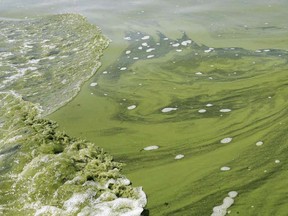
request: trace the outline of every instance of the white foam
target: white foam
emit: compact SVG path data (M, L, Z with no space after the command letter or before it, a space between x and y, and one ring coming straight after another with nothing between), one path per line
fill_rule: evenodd
M176 52L182 52L182 49L177 49Z
M134 60L138 60L140 58L138 57L133 57Z
M220 109L219 111L223 113L231 112L231 109Z
M149 146L144 148L144 150L149 151L159 149L159 146L153 145L155 146Z
M121 67L120 70L123 71L127 69L126 67Z
M257 143L256 141L256 146L260 146L264 144L264 142L262 141L258 141Z
M139 46L138 49L141 50L144 48L141 46Z
M171 45L174 47L177 47L181 45L178 43L176 43Z
M238 195L238 192L234 191L231 191L228 193L229 197L234 198Z
M171 111L175 111L179 108L165 107L167 108L163 108L161 111L164 113L171 112Z
M205 105L207 106L205 107L212 107L214 105L210 103L209 103Z
M132 110L136 108L136 105L132 105L127 107L128 110Z
M224 144L230 143L232 140L232 138L230 137L226 137L228 138L223 138L220 142Z
M197 72L194 74L198 75L202 75L202 72Z
M280 160L275 160L275 163L280 163Z
M186 46L189 44L191 44L192 41L191 40L188 40L181 42L181 45Z
M219 169L222 171L228 171L232 168L225 166L224 166Z
M153 58L155 56L153 55L148 55L147 58Z
M94 82L89 85L92 87L94 87L98 85L98 83Z
M175 158L177 160L184 158L184 155L182 154L178 154L180 155L176 155Z
M124 37L124 40L131 40L131 37Z
M101 73L106 74L109 72L105 71Z
M96 195L96 192L90 191L89 190L85 193L81 193L83 194L77 193L73 194L71 198L65 201L63 205L64 209L68 212L74 213L75 212L79 209L81 204L85 202L87 199L91 198Z
M144 36L140 39L145 40L147 40L151 37L147 35L148 36Z
M167 36L166 38L163 38L163 40L168 40Z
M228 197L226 197L223 199L223 203L221 205L217 206L216 205L213 209L213 214L212 212L211 216L224 216L228 213L231 211L228 211L227 213L228 208L232 206L234 203L234 199L232 198L234 198L239 194L235 191L231 191L228 193Z
M214 48L210 48L206 50L203 51L206 53L208 53L214 50Z
M147 47L148 45L146 42L141 44L143 45L141 46L143 46Z
M127 55L131 53L130 49L129 51L128 49L125 53L126 55L127 53Z
M150 48L145 51L147 52L151 52L155 50L155 48Z
M38 216L51 215L63 215L65 214L63 210L59 208L52 206L43 206L39 209L40 208L36 208L36 212L35 212L34 216Z
M207 111L205 109L201 109L197 111L200 113L205 113Z

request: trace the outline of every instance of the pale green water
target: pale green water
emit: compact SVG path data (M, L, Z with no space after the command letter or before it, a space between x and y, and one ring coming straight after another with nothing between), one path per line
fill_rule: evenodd
M103 57L103 65L93 79L83 87L78 96L70 103L49 117L55 120L71 135L87 139L102 147L117 159L127 164L123 171L135 185L141 185L148 196L148 209L151 215L211 215L213 207L220 204L229 191L236 190L239 194L230 210L232 215L287 215L286 183L283 179L287 178L287 165L285 153L287 146L287 119L286 115L287 99L287 44L288 35L286 19L288 6L286 1L183 1L173 1L124 1L84 1L56 1L45 5L33 1L25 3L2 1L1 16L11 18L35 17L53 13L74 12L82 14L91 22L99 25L112 42ZM130 31L152 36L147 43L156 50L149 53L138 49L141 43L133 38L132 43L123 39ZM158 31L162 33L175 43L178 38L180 43L183 31L199 45L203 44L207 47L185 46L174 47L157 36ZM151 145L161 146L158 150L147 152L141 150ZM160 111L167 106L178 109L165 114ZM233 138L230 144L221 144L220 140L226 137ZM184 154L184 158L178 161L173 158L179 154ZM226 172L219 171L224 165L232 169ZM145 57L145 60L132 61L133 57ZM219 112L224 108L233 110L227 113ZM240 47L244 49L222 49L226 47ZM146 56L155 53L155 57L147 60ZM255 146L258 141L264 141L263 146ZM97 82L98 86L90 87L90 82ZM133 104L137 106L132 110L126 109ZM124 53L131 49L130 58ZM204 52L210 47L216 48L212 51ZM205 109L206 113L199 113L199 109ZM121 72L120 67L128 67ZM207 107L208 102L214 105ZM181 48L181 52L175 51Z

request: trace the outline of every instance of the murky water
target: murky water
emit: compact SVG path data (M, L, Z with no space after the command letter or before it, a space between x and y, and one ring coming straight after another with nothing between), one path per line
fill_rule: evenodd
M84 86L79 94L73 101L51 115L68 134L87 139L96 143L114 156L116 160L127 164L123 171L135 186L142 186L148 197L147 209L150 215L211 215L214 207L222 204L229 191L237 191L239 195L235 197L232 192L221 207L214 209L215 215L222 215L227 211L231 211L230 215L283 215L287 214L285 178L287 166L285 152L287 148L287 101L287 72L288 26L286 21L288 4L286 1L184 1L102 1L50 1L46 4L35 1L1 1L0 16L6 19L17 19L69 12L83 14L90 22L100 26L104 34L112 40L102 59L103 65L94 77ZM158 146L154 150L146 151L142 149L149 146Z

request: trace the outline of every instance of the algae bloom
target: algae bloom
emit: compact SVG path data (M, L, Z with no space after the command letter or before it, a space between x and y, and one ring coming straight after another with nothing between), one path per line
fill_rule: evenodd
M146 196L141 187L132 187L130 181L120 173L123 164L113 161L113 157L106 153L103 149L88 141L72 138L65 133L57 130L58 124L42 117L54 111L66 103L79 91L80 85L94 74L101 64L99 59L109 42L102 34L98 28L88 23L84 17L77 15L67 14L65 15L57 15L39 19L20 21L0 21L1 32L0 39L1 50L0 55L0 155L0 215L46 215L60 216L71 215L128 215L135 216L140 215L147 202ZM98 84L91 83L92 88Z

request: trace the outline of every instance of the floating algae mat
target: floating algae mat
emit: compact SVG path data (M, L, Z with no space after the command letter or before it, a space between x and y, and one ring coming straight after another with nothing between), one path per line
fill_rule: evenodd
M224 215L228 213L232 215L286 215L288 211L287 202L287 161L288 137L287 133L288 77L287 50L271 49L250 50L234 47L215 48L196 43L186 35L177 40L169 38L160 33L158 37L139 32L129 32L124 38L129 45L114 63L106 64L73 101L50 116L55 120L70 134L96 141L118 160L127 163L124 172L132 182L142 186L148 197L148 209L150 215ZM146 147L157 146L151 151L145 151ZM97 83L94 87L91 83Z
M9 216L26 215L51 215L55 216L72 215L140 215L146 204L146 196L141 187L132 187L130 181L120 173L123 164L114 162L112 157L101 148L90 142L84 140L71 138L66 134L57 130L57 123L41 118L60 107L74 96L79 90L79 86L92 75L100 65L99 58L104 48L108 45L108 41L95 26L88 24L83 17L76 15L58 15L40 19L21 21L1 21L0 50L0 157L0 214Z

